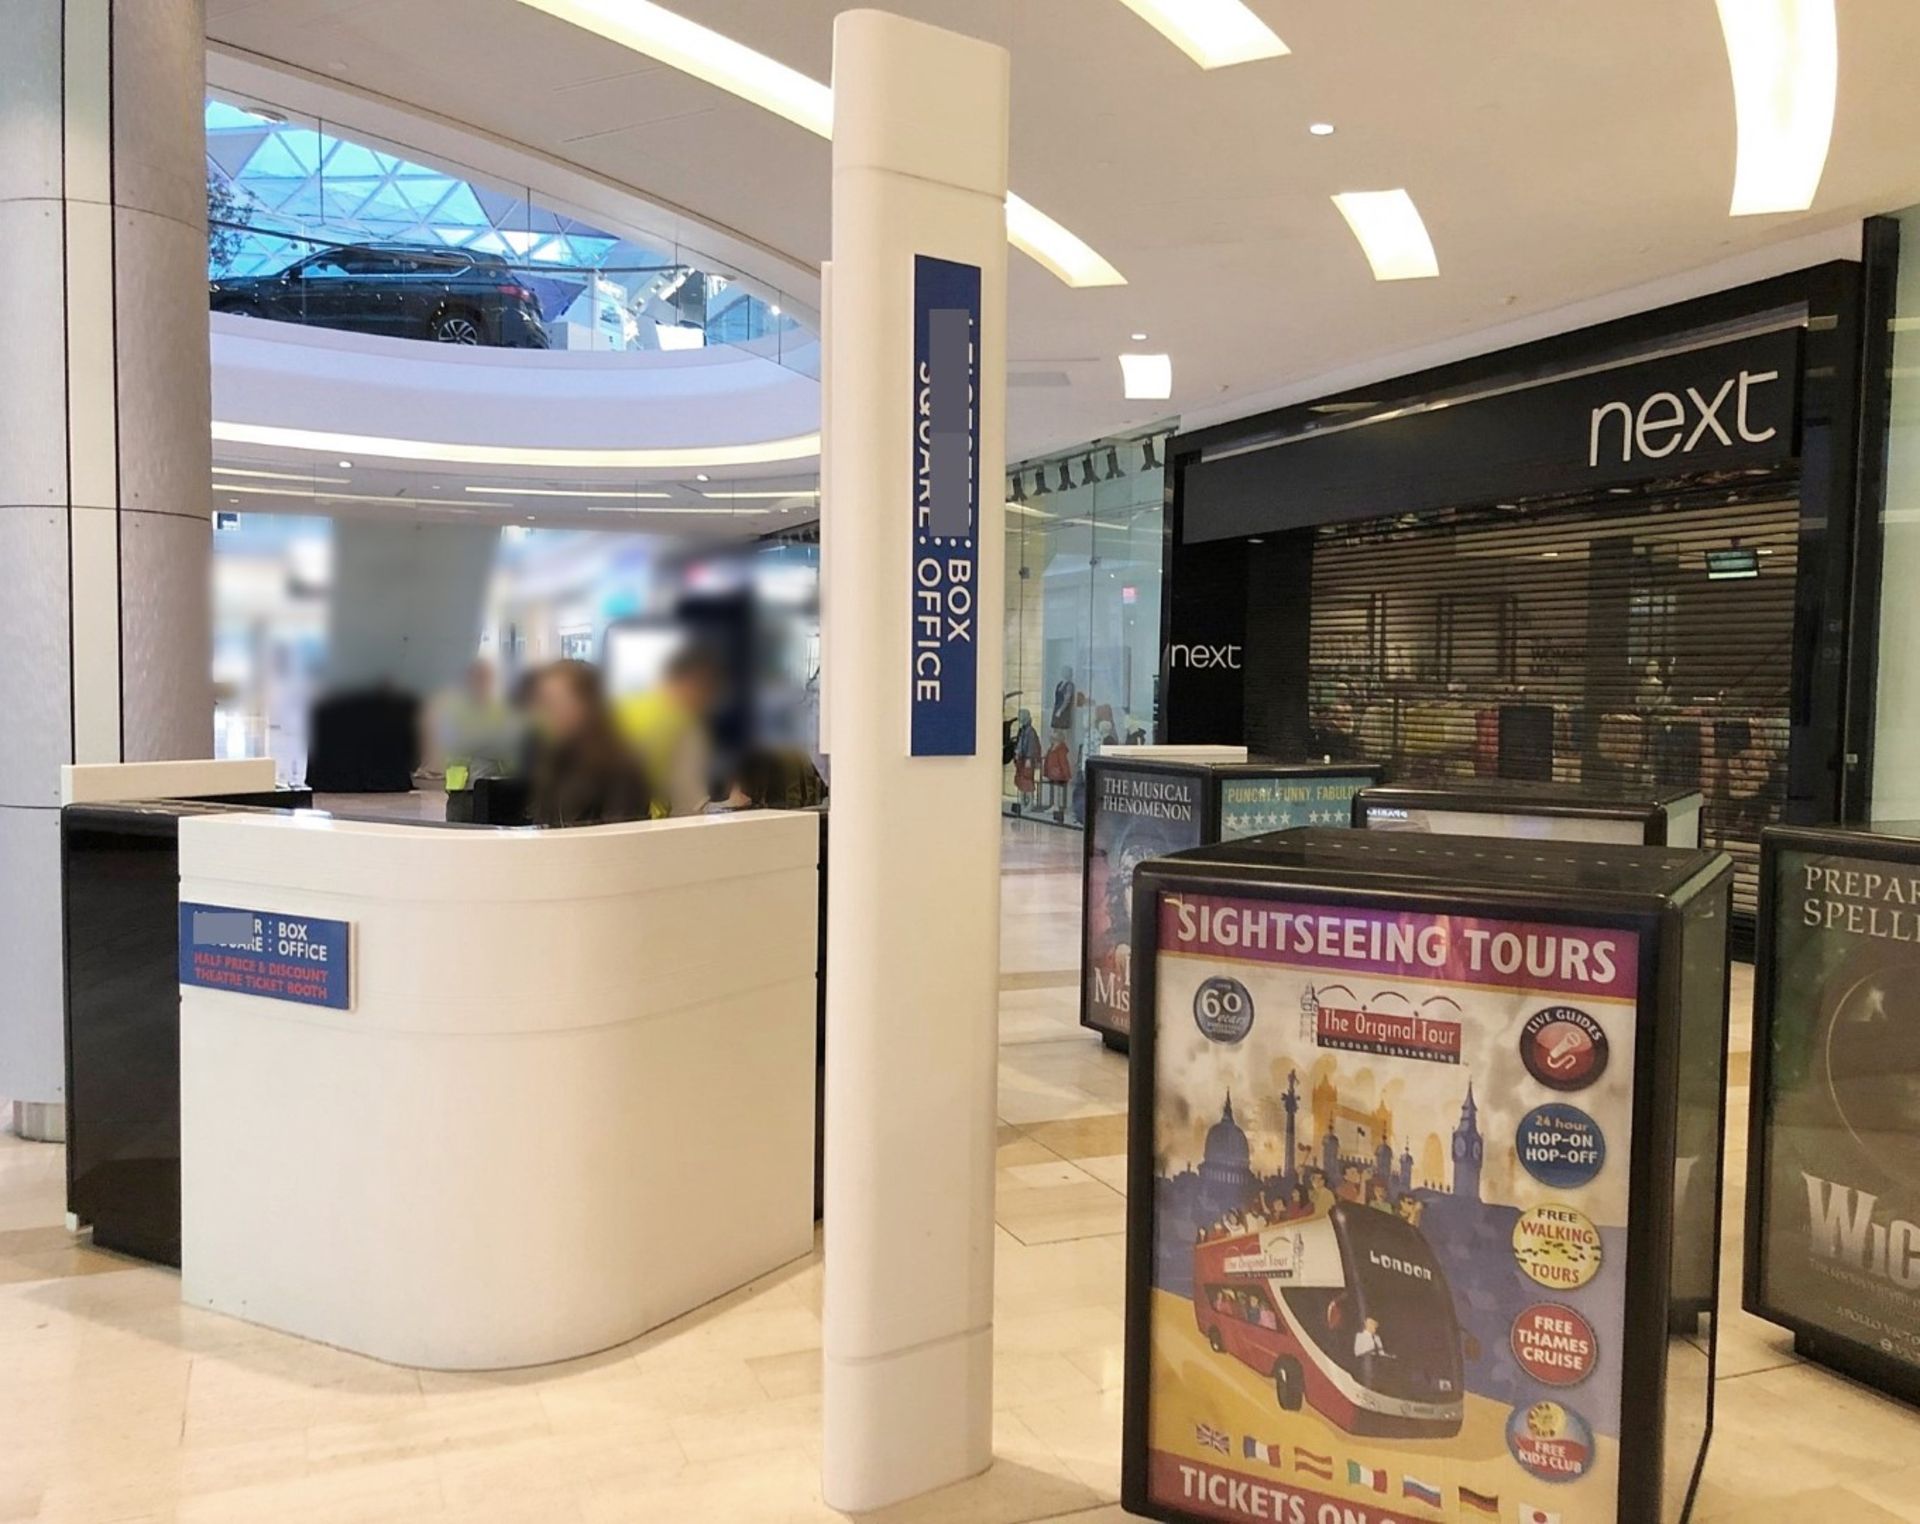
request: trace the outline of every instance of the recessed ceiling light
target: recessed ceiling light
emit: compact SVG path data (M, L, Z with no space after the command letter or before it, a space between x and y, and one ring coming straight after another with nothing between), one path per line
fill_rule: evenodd
M1127 7L1165 36L1204 70L1286 55L1289 49L1241 0L1121 0Z
M706 473L696 473L696 480L702 483L709 482L710 476Z
M1333 135L1336 129L1334 124L1327 122L1315 122L1310 124L1308 130L1311 135L1318 137L1325 137Z
M1738 144L1731 214L1735 216L1807 210L1815 198L1829 151L1837 97L1838 48L1835 0L1717 0L1734 89Z
M832 137L833 99L831 87L648 0L520 0L524 4L652 58L779 115L822 137ZM1072 287L1125 284L1124 277L1107 261L1061 225L1010 192L1006 210L1009 241ZM1222 0L1188 0L1211 5Z
M1172 368L1170 356L1166 354L1121 354L1119 359L1123 374L1124 397L1128 400L1164 400L1170 398L1172 389Z
M1405 189L1371 192L1354 192L1335 194L1332 199L1360 243L1377 280L1384 281L1437 277L1439 270L1434 248L1415 203Z
M1141 343L1146 342L1149 336L1146 332L1142 331L1132 332L1130 336L1131 342Z
M816 458L820 452L819 433L736 445L617 448L579 448L472 444L345 434L287 426L214 421L211 437L225 443L323 451L349 447L372 458L550 469L654 469L684 470L698 465L734 467Z
M353 461L346 459L342 459L337 462L340 469L353 469Z

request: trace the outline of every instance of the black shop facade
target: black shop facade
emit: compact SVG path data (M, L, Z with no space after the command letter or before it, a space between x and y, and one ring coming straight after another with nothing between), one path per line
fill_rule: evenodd
M1867 224L1865 255L1367 388L1174 437L1168 452L1161 740L1174 743L1244 742L1260 755L1377 761L1397 783L1492 778L1702 792L1704 844L1731 852L1737 865L1736 911L1751 925L1760 830L1766 823L1864 820L1870 780L1887 331L1894 252L1890 228Z

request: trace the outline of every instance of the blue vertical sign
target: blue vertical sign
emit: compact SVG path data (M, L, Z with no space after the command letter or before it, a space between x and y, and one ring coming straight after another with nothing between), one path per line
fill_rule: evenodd
M981 269L976 266L920 255L915 257L914 288L913 458L910 587L910 756L972 756L977 751L978 599L980 488Z

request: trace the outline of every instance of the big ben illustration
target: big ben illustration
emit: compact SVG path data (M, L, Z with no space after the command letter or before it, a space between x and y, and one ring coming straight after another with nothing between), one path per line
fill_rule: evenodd
M1453 1175L1453 1194L1479 1200L1481 1192L1481 1178L1484 1144L1477 1120L1477 1106L1470 1081L1459 1122L1454 1131L1452 1141Z

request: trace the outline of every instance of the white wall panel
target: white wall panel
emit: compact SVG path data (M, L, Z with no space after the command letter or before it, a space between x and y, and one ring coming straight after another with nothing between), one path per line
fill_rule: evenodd
M53 808L22 808L0 805L0 967L7 971L0 983L0 1096L33 1101L64 1100L62 930L59 896L59 811Z
M115 341L112 213L107 204L72 200L66 206L66 352L65 393L68 405L70 501L90 507L112 509L118 502Z
M128 761L205 758L212 750L212 707L210 608L211 518L127 512L121 516L121 597L123 757Z
M60 202L48 200L0 201L0 290L15 294L0 332L0 506L23 504L56 505L66 502L66 448L63 305L58 289L62 244ZM8 158L0 138L0 165Z
M205 286L206 256L204 232L173 220L122 210L116 212L116 323L119 376L119 472L121 505L124 509L187 515L207 520L211 512L210 394Z
M112 508L74 507L68 515L70 569L72 728L73 760L88 763L117 762L122 757L120 525L120 514Z
M0 155L0 202L23 197L58 197L61 183L60 60L60 6L53 4L10 5L4 13L4 46L0 46L0 141L6 148Z
M8 597L0 598L0 805L48 807L59 802L59 767L69 761L67 519L57 508L0 508L0 568L7 568ZM0 859L0 875L11 871L12 865Z
M115 70L113 133L114 199L121 208L148 212L203 231L206 213L203 97L205 85L204 5L201 0L120 0L114 7L115 59L138 59L138 68Z

